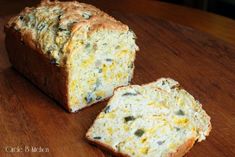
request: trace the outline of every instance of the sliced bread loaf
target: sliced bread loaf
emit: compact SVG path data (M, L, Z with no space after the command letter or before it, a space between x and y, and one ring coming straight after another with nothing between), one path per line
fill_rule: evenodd
M155 82L140 86L138 85L132 85L116 89L114 94L103 111L99 114L91 128L88 131L86 135L87 139L93 143L103 147L120 156L127 156L140 157L144 156L153 157L182 156L192 147L195 142L204 140L211 130L210 118L202 108L201 104L192 96L187 92L179 87L179 83L169 78L161 78Z

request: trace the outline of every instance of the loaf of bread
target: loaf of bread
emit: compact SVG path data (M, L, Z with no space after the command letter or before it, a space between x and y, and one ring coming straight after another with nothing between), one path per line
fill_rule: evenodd
M118 88L102 112L98 116L91 127L86 134L86 138L91 142L110 151L115 155L119 156L138 157L182 157L193 145L197 141L199 142L205 139L205 137L209 135L211 128L210 118L202 108L201 104L197 101L187 92L184 89L180 88L178 82L168 78L162 78L154 82L142 86L136 85L132 85Z
M136 37L132 30L126 25L116 20L102 11L91 5L77 2L42 1L37 7L26 8L18 15L12 18L5 26L6 40L6 46L12 66L46 93L52 97L65 107L69 112L74 112L111 96L115 87L128 85L132 78L134 67L135 54L138 48L135 42Z

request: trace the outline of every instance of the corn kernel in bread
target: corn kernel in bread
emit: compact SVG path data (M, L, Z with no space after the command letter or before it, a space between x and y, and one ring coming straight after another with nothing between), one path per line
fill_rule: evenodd
M132 85L116 89L114 94L103 111L99 114L94 123L88 131L86 135L87 139L93 143L102 146L116 154L123 156L140 157L151 157L183 156L193 145L195 141L203 141L209 134L211 127L210 118L202 108L201 104L197 101L187 92L183 89L179 88L178 82L168 78L162 78L154 82L142 86L136 85Z
M56 99L70 111L73 112L102 100L112 95L114 88L129 84L133 74L134 67L135 53L138 48L135 42L135 34L130 30L128 26L124 24L91 5L77 2L44 1L36 7L26 8L18 15L10 19L4 30L7 34L6 41L10 60L15 68L22 73L44 91ZM12 48L12 42L18 43L18 48ZM26 47L31 52L25 52ZM24 52L18 52L22 48ZM38 65L30 65L36 63Z

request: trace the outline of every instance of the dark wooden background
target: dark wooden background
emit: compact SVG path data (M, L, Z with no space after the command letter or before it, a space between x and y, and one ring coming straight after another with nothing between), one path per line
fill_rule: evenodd
M207 113L211 116L213 129L207 140L201 143L197 143L187 155L191 157L230 157L235 156L235 76L235 21L230 19L201 11L160 2L140 0L101 1L90 0L89 2L94 4L130 26L137 35L140 49L135 63L136 67L133 84L141 84L153 81L160 77L171 77L180 82L182 86L198 99L200 100ZM3 26L10 16L14 14L23 7L27 5L33 5L34 1L8 1L2 0L0 3L0 27L1 31L0 40L0 156L24 156L87 157L95 157L110 156L110 155L91 145L84 139L84 135L97 115L107 102L98 103L75 114L69 114L57 104L17 72L11 68L4 45L4 39ZM40 153L26 152L8 152L10 148L23 148L29 146L48 148L49 152Z

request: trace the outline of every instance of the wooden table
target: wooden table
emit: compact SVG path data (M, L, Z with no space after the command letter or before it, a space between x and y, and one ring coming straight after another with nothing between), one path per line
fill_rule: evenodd
M135 64L136 68L132 84L141 84L156 80L157 78L165 76L171 77L179 81L181 85L204 104L203 107L211 117L213 128L211 133L207 140L201 143L197 143L187 155L191 157L230 157L235 156L235 41L235 21L227 18L192 9L155 1L140 0L130 1L132 0L109 1L99 0L101 1L90 0L89 2L95 4L130 26L138 36L138 44L140 48ZM17 72L11 68L4 45L4 34L1 32L0 39L0 156L20 156L24 157L29 156L82 157L95 157L110 156L110 155L91 145L84 139L84 134L92 123L98 113L100 112L107 102L98 103L75 114L69 114L52 100ZM0 10L0 28L3 33L3 25L9 17L24 6L26 6L26 1L16 1L13 3L3 0ZM41 148L46 151L50 152L16 152L25 146Z

